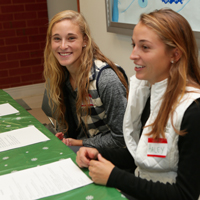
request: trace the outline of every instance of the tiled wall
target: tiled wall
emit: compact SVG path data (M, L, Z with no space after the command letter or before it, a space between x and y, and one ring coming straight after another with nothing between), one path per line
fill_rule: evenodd
M8 88L13 87L27 85L44 82L42 72L43 74L43 53L45 44L46 36L46 32L48 24L47 0L0 0L0 89Z

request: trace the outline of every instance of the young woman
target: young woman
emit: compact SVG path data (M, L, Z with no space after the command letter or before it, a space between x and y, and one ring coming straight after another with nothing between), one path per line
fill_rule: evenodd
M117 188L139 200L198 200L200 192L200 128L199 124L200 116L200 70L198 62L198 50L193 33L189 24L181 15L169 9L162 9L146 14L142 14L139 22L134 29L132 39L133 50L130 58L134 61L135 67L136 75L131 78L129 98L123 124L124 135L127 148L116 149L88 148L81 148L77 154L77 162L80 167L89 167L89 174L95 183ZM122 169L135 169L134 174Z
M116 65L106 57L102 53L91 37L89 28L84 18L81 14L71 10L66 10L55 15L50 22L47 33L46 44L44 55L44 75L46 82L46 88L53 117L57 120L59 133L55 134L67 145L80 146L105 147L115 148L113 147L124 147L125 145L122 130L122 124L126 106L127 105L128 87L126 74L122 68Z

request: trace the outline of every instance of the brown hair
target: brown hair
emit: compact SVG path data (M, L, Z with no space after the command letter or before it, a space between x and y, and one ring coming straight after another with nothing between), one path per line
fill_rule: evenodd
M179 60L171 65L166 92L165 92L161 106L157 116L154 122L149 126L152 126L152 131L148 135L152 136L156 139L161 136L165 138L164 130L168 120L171 116L172 125L174 129L177 133L181 135L185 134L185 132L176 130L173 124L172 117L177 105L180 101L183 96L186 92L186 86L191 84L195 87L200 88L200 70L198 60L198 50L195 38L192 30L189 24L185 18L176 12L170 9L160 9L155 11L148 14L142 14L140 17L140 21L145 25L153 30L166 45L167 49L172 49L177 48L181 51L181 56Z
M123 75L118 68L112 61L105 57L93 40L91 36L89 27L86 21L83 16L79 13L75 11L70 10L66 10L59 13L54 16L50 22L48 27L46 41L46 45L44 53L44 76L46 81L46 85L47 93L51 100L50 103L51 107L55 112L56 118L58 122L62 125L66 124L66 130L68 130L68 125L65 119L64 115L67 109L65 105L64 106L62 86L65 79L64 74L64 67L60 65L55 57L52 52L51 45L52 27L57 23L63 20L71 20L74 24L78 25L83 36L87 38L87 46L83 48L81 56L81 63L79 67L77 78L77 89L78 93L77 94L76 109L78 117L79 123L80 124L81 107L82 101L86 105L85 109L88 116L89 110L88 94L89 82L89 73L93 65L93 59L98 59L109 64L111 68L115 71L120 80L126 88L128 97L128 85L126 80Z

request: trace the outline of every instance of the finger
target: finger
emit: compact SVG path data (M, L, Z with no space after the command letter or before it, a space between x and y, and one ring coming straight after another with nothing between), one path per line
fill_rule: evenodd
M86 163L84 163L78 156L76 159L76 162L80 168L88 167Z
M69 138L67 140L67 144L68 146L72 146L73 142L73 139Z
M66 138L63 138L62 141L66 146L68 142Z
M94 173L97 169L98 172L99 161L94 160L90 160L88 168L89 170L90 171Z
M64 134L61 132L59 132L54 135L59 138L61 141L63 138Z
M86 152L83 152L79 150L77 153L76 161L79 166L79 167L83 168L81 167L88 167L89 166L89 162L90 160L86 157L85 153L86 155Z
M60 135L60 132L59 132L55 134L56 137Z
M68 138L67 137L65 145L66 144L67 146L71 146L69 145L70 143Z
M88 154L89 158L94 159L96 159L98 154L99 153L97 149L90 149L90 151L88 151Z
M89 173L89 175L92 179L92 174L90 170Z
M107 160L103 157L102 156L100 153L97 155L98 160L101 162L105 163Z

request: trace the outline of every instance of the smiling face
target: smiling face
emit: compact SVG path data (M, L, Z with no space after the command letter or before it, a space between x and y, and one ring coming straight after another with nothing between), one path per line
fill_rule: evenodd
M86 43L83 38L83 36L78 25L73 23L71 20L66 19L55 24L52 29L51 45L52 51L54 55L62 66L66 66L69 72L72 73L76 73L78 67L79 67L80 63L80 59L82 52L83 47Z
M161 40L156 33L145 25L140 22L135 26L133 33L132 39L133 49L130 59L134 61L136 74L136 77L141 80L147 80L152 84L159 82L165 79L169 76L169 72L171 64L172 59L173 61L172 54L173 56L172 51L168 50L166 46Z

